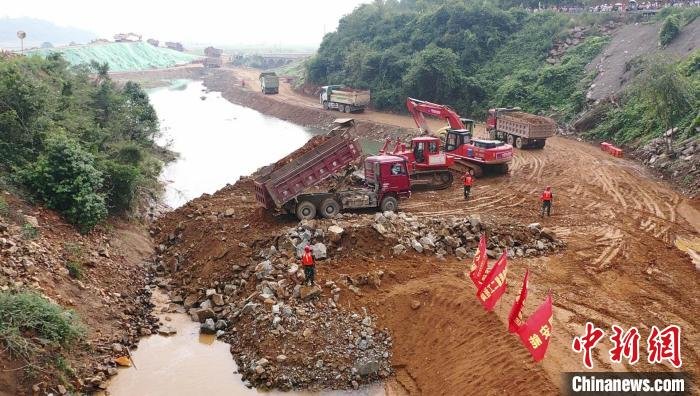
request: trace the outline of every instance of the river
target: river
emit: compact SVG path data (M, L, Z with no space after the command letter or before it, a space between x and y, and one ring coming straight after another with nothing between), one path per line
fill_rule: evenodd
M172 85L149 90L149 97L159 117L162 135L157 143L168 146L172 151L179 153L179 158L167 165L163 171L162 178L166 185L164 200L169 206L176 208L204 193L213 193L228 183L234 184L241 176L250 174L260 167L273 162L302 146L311 136L323 132L303 128L294 124L264 115L254 110L234 104L223 98L219 92L207 92L201 81L177 80Z
M149 90L149 97L160 119L162 135L158 141L179 154L179 158L164 168L162 178L166 185L164 200L169 206L176 208L204 193L212 193L265 165L273 162L302 146L311 136L323 132L304 129L295 125L228 102L217 92L206 92L201 81L178 80L170 86ZM153 299L161 322L176 329L177 333L171 336L154 335L143 338L132 354L134 367L120 369L119 374L110 383L107 393L114 396L141 395L246 395L264 393L245 386L229 351L229 345L212 337L199 335L199 324L191 321L188 315L175 313L164 314L159 311L167 302L167 296L155 290ZM383 386L379 384L350 392L341 391L305 392L267 392L266 395L384 395Z

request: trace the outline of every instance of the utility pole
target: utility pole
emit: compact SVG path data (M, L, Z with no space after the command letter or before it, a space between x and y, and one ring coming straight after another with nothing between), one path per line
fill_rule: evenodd
M23 41L26 37L26 33L25 32L20 30L20 31L17 32L17 37L20 39L21 43L21 52L23 55Z

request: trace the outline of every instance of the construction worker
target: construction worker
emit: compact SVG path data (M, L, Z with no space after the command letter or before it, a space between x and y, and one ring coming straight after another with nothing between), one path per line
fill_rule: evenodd
M553 196L551 189L551 186L547 186L540 196L540 199L542 203L541 212L541 217L545 217L544 216L546 210L547 216L551 216L550 215L551 208Z
M473 184L473 177L468 170L464 175L462 179L464 188L464 198L466 201L469 197L471 188Z
M315 271L315 265L314 258L311 251L311 247L307 245L304 249L305 251L302 257L302 265L304 270L305 278L305 282L313 286L314 285Z

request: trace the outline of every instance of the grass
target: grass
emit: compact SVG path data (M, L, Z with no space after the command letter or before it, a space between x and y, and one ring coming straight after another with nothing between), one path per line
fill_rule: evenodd
M66 267L68 269L69 273L70 276L75 279L81 279L83 274L83 270L82 266L79 262L71 260L67 262Z
M35 239L38 235L39 234L38 229L31 224L29 223L24 223L22 227L22 237L27 240Z
M13 357L21 357L28 361L37 353L39 346L33 342L37 337L50 345L66 347L83 338L85 334L85 328L74 313L55 304L38 294L30 292L13 293L9 292L0 292L0 341Z

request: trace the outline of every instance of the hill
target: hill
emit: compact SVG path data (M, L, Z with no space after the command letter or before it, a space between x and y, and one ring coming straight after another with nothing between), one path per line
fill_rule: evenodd
M25 40L25 48L32 47L38 47L44 42L49 42L55 45L65 45L71 42L84 43L89 42L98 36L95 33L85 30L72 27L67 27L59 26L51 22L39 19L22 17L23 18L0 18L0 48L19 49L20 45L19 41L16 36L17 31L21 30L27 32L27 37Z
M143 42L135 42L131 43L102 43L78 46L35 50L31 52L45 57L52 53L60 53L64 59L73 65L88 64L92 62L107 63L110 70L115 72L162 68L188 63L201 57L165 48L159 48Z

